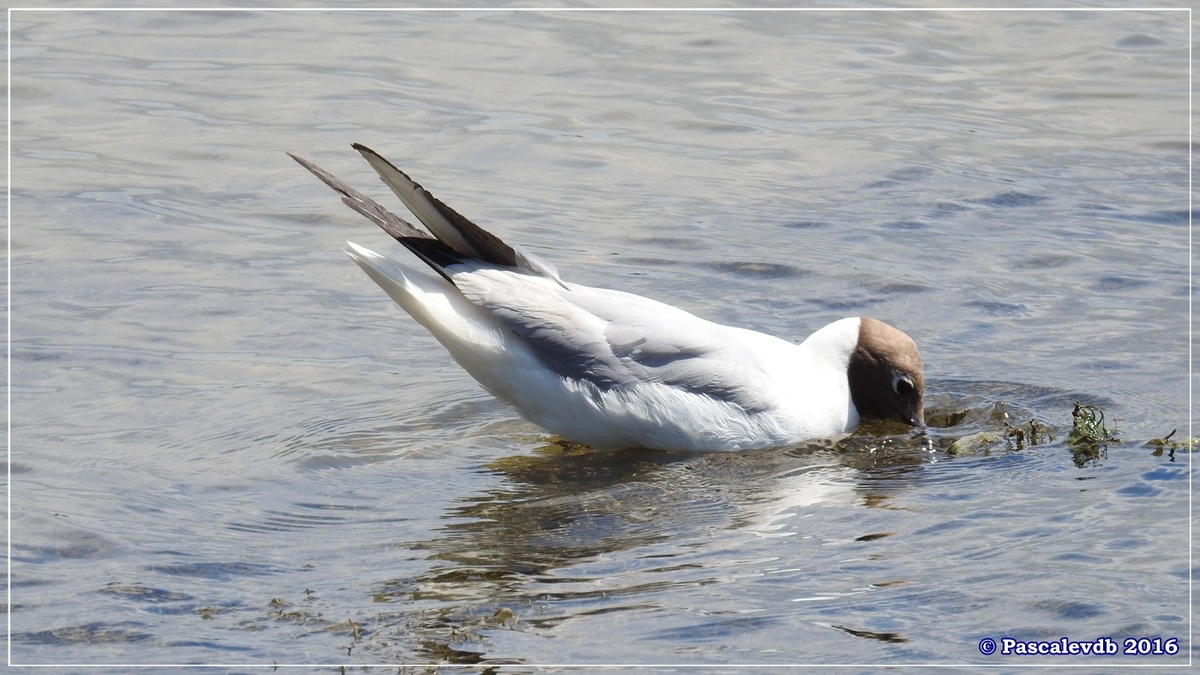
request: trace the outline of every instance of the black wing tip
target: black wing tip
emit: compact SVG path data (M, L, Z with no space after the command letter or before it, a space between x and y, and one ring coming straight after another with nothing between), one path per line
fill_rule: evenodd
M411 182L419 190L424 190L424 188L410 177L406 172L400 169L392 162L378 152L360 143L352 142L350 146L366 159L374 158L382 162Z
M440 275L453 284L453 280L447 268L453 265L471 260L470 256L465 255L455 250L449 246L435 239L419 237L397 237L397 240Z
M370 155L379 159L385 162L390 166L395 167L393 164L379 153L366 145L356 142L352 142L351 146L354 150L363 155Z
M352 142L351 147L370 162L379 161L411 183L413 189L429 201L439 214L454 227L465 241L469 250L461 251L452 245L435 239L436 234L427 234L401 218L392 214L372 200L313 164L291 153L287 154L331 187L341 193L346 204L375 222L390 235L408 247L422 259L440 272L445 266L471 259L478 259L487 263L508 267L519 267L519 262L515 251L495 235L481 228L435 197L392 162L364 144ZM440 247L432 246L428 242L438 242ZM419 219L423 216L417 211L413 212ZM387 179L381 172L380 177L388 184Z

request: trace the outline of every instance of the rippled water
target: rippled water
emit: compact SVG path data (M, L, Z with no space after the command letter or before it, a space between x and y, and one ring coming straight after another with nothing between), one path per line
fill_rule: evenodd
M23 664L248 664L606 664L723 664L730 673L745 664L1185 664L1189 658L1189 452L1146 442L1188 428L1188 29L1185 12L410 12L18 12L12 14L11 662ZM458 210L552 260L573 280L652 295L711 318L799 339L842 315L871 314L906 329L921 345L931 382L927 434L871 424L841 443L732 454L598 453L555 442L482 392L338 250L345 238L388 251L388 240L283 155L294 150L379 197L386 192L347 144L372 144ZM1056 640L1179 638L1178 655L1030 657L981 654L981 639ZM1070 436L1076 402L1099 407L1114 437L1089 443Z

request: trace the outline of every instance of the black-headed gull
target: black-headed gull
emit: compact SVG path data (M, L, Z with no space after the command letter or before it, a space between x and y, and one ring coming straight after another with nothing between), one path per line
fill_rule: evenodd
M917 345L904 332L872 318L845 318L826 325L798 344L749 330L712 323L670 305L625 292L579 285L562 280L553 268L518 247L508 245L447 206L370 148L352 145L433 236L417 228L308 161L290 156L343 196L342 201L380 226L441 276L432 277L348 241L346 250L352 259L408 313L431 332L461 366L495 396L513 405L523 417L566 439L600 448L638 447L669 450L724 451L772 447L842 436L854 430L863 416L898 419L912 426L923 426L923 373Z

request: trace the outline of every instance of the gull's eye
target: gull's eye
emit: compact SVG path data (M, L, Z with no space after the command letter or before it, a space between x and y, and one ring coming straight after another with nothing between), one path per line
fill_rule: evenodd
M892 385L895 393L903 397L911 394L915 389L915 385L909 376L902 374L895 374Z

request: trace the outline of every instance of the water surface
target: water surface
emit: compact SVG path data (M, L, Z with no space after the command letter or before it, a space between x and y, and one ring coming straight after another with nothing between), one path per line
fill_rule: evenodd
M1055 658L1055 664L1184 664L1188 658L1188 452L1145 445L1173 430L1188 437L1188 103L1186 14L1178 12L469 13L20 11L12 23L11 659L18 664L218 664L402 665L407 664L681 664L1033 664L1043 659L980 654L981 639L1179 638L1179 654ZM283 154L294 150L382 199L387 193L348 143L371 144L464 214L553 261L571 279L661 298L709 318L798 339L840 316L873 315L905 329L921 344L930 380L930 416L942 425L919 435L876 424L839 443L733 454L597 453L556 442L485 394L339 251L344 239L405 256ZM1075 402L1100 407L1113 437L1088 445L1069 441Z

